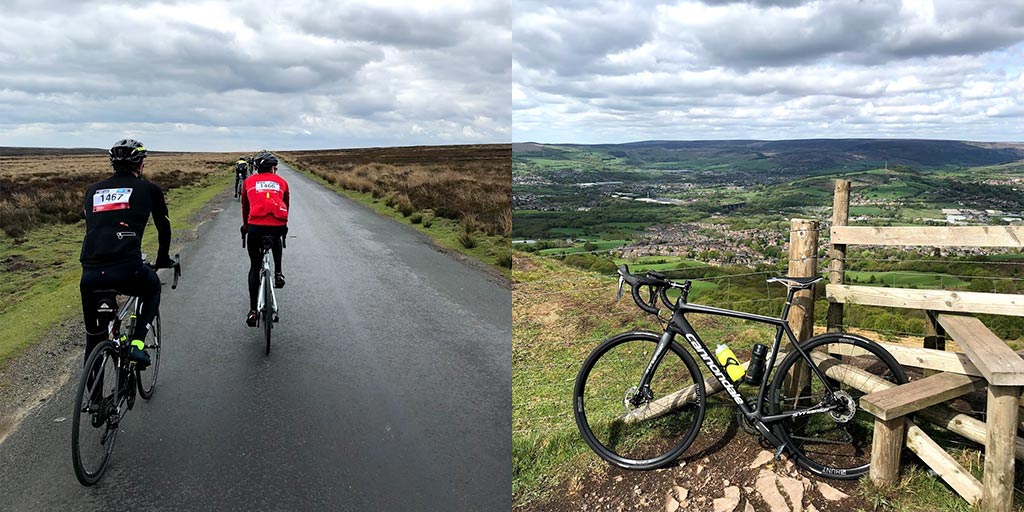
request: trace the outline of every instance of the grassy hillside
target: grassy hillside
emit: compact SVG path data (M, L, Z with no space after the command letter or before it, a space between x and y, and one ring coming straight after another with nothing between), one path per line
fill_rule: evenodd
M556 167L558 162L581 159L581 154L596 160L617 159L638 167L667 163L693 169L711 169L726 165L736 169L751 170L777 168L804 169L862 169L879 166L885 163L923 168L948 168L999 165L1024 159L1024 145L999 145L959 141L892 139L809 139L773 141L743 140L670 141L648 141L620 144L592 145L570 145L516 144L513 155L519 159L536 161L538 166Z
M733 406L719 394L708 398L708 412L696 444L684 457L685 462L659 471L635 472L616 470L593 454L580 437L572 413L573 382L584 359L605 337L634 328L660 332L661 324L642 312L627 298L614 303L616 278L567 266L552 258L515 252L513 268L512 404L513 508L519 510L577 510L583 504L634 502L643 494L661 496L677 484L691 489L690 500L711 499L711 492L720 492L723 476L735 485L754 486L745 463L762 449L756 438L737 430ZM922 464L909 457L904 462L901 481L892 489L876 489L866 479L841 488L853 497L840 503L852 510L902 510L920 512L939 510L969 511L969 507ZM707 344L726 343L745 361L754 342L770 344L774 331L753 323L695 314L690 320ZM754 312L759 307L757 302L744 302L747 285L742 276L723 282L694 301ZM924 423L923 428L977 478L981 476L980 448ZM712 471L710 489L698 487L701 472ZM887 341L921 346L918 338L891 338ZM882 335L858 329L857 333L878 339ZM817 313L827 310L825 300L817 301ZM742 386L740 391L749 395L756 391ZM757 277L764 294L763 275ZM841 482L825 481L839 488Z

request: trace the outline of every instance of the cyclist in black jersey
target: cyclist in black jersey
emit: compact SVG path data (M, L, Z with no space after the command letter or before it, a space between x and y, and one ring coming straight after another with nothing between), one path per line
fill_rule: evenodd
M171 267L174 263L169 256L171 229L164 195L160 187L141 177L147 150L140 142L130 139L121 139L109 151L110 161L115 172L112 176L91 186L85 194L84 203L86 230L80 258L83 270L80 286L86 330L86 358L95 345L106 338L105 326L98 325L94 292L98 290L113 289L125 294L139 297L143 305L133 333L128 333L132 338L129 356L141 368L148 366L150 361L143 342L159 307L160 297L160 282L154 270L142 260L141 242L146 225L151 215L158 232L158 251L155 268Z
M243 181L248 177L249 169L249 163L245 157L242 155L236 163L235 172L235 198L239 198L239 183Z

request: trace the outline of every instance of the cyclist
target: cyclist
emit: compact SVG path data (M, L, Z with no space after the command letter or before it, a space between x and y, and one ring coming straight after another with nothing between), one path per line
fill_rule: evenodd
M150 215L158 231L158 254L155 264L157 268L173 266L173 262L169 256L171 230L165 198L160 187L144 179L142 173L147 150L142 143L132 139L121 139L109 151L110 162L115 172L112 176L89 187L84 198L86 229L80 257L83 269L80 287L86 331L86 358L96 344L104 340L106 335L105 327L98 324L94 291L104 289L115 289L122 293L139 297L143 305L130 342L129 356L142 370L149 365L150 360L143 341L159 307L161 286L155 271L143 262L141 254L141 240Z
M256 170L255 168L254 157L253 155L249 155L247 159L248 167L248 173L251 174L255 172Z
M235 184L234 188L235 192L235 198L239 198L239 183L247 178L248 174L248 162L244 156L240 156L235 165Z
M243 224L241 228L242 235L246 237L250 265L248 280L250 310L245 323L255 328L258 315L256 309L260 270L262 266L260 251L262 247L262 238L269 235L274 237L272 248L275 270L274 288L282 288L286 284L282 269L282 245L281 238L287 234L287 227L290 192L287 182L276 174L278 161L271 153L261 153L255 160L258 172L247 178L243 185L243 195L241 199Z

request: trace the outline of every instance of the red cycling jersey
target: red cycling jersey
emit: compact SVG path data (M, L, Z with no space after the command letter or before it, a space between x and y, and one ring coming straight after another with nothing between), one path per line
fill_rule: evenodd
M289 201L289 190L287 182L276 174L269 172L261 172L248 177L245 181L243 186L245 192L242 198L243 221L247 224L266 226L287 226Z

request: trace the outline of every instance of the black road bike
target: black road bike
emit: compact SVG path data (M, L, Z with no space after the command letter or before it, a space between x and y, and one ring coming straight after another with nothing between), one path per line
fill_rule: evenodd
M586 358L575 381L573 408L577 426L587 444L602 458L616 466L628 469L647 470L669 465L692 445L702 425L707 405L705 380L693 357L674 337L682 336L737 407L741 426L775 448L776 458L785 452L800 466L821 477L854 480L869 470L874 417L859 407L859 398L871 390L876 378L900 385L908 380L903 369L885 349L869 339L846 333L826 333L797 344L787 319L795 292L810 288L822 277L806 278L778 277L767 280L784 284L789 290L780 319L686 302L692 281L675 282L656 272L633 276L624 264L619 269L619 297L624 283L630 286L635 303L645 312L659 315L658 299L672 312L663 333L639 331L621 333L604 341ZM748 374L734 384L687 319L690 313L736 318L775 326L776 336L769 352L764 345L755 344ZM775 366L783 335L794 348ZM747 398L737 389L742 382L758 387L756 398ZM829 353L862 355L833 358Z
M96 345L88 356L79 379L72 418L72 457L75 474L82 485L91 486L100 480L107 467L122 420L135 403L136 393L148 401L154 394L159 369L161 341L161 325L159 311L151 324L144 343L152 362L145 371L140 371L128 357L130 347L128 336L134 332L136 318L141 313L142 303L137 297L131 297L119 308L116 299L118 290L96 290L94 294L97 311L101 322L107 325L108 339ZM174 274L172 289L176 288L181 272L179 255L175 255Z
M234 194L235 199L241 202L241 198L245 191L243 187L247 175L244 176L236 173L236 178Z

